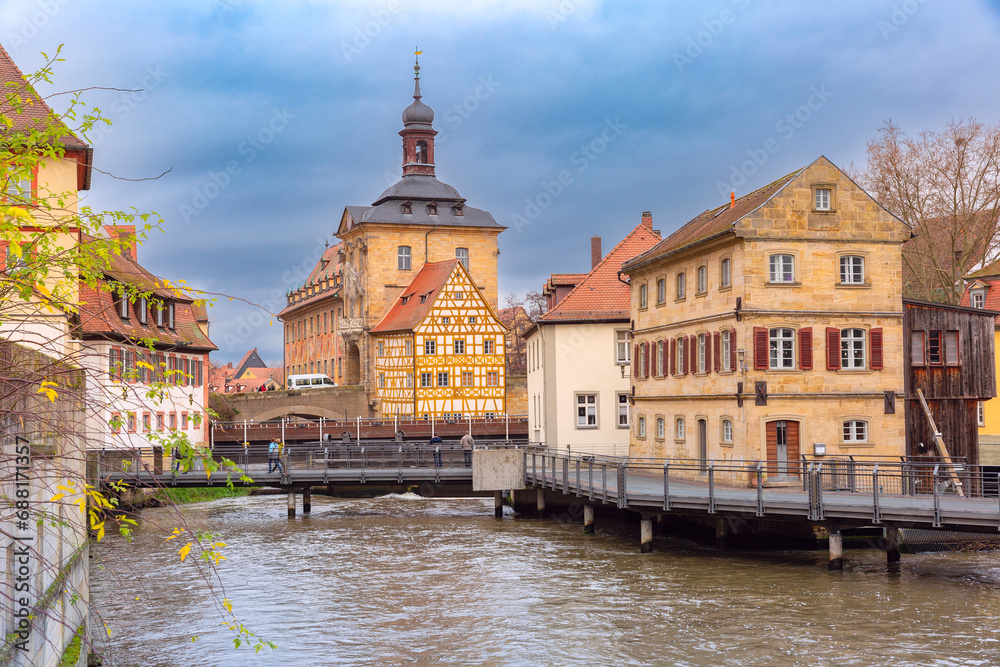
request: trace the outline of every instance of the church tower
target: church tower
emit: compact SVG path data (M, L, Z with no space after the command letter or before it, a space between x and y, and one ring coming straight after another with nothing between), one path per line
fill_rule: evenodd
M339 319L345 370L344 384L364 384L373 408L375 401L374 352L368 331L377 324L426 263L457 259L461 261L475 285L491 308L496 312L498 296L497 237L504 229L488 211L470 207L455 188L437 179L436 170L434 112L422 99L419 61L414 66L414 99L402 112L403 129L399 132L403 147L402 178L380 194L370 206L348 206L344 209L336 235L341 241L341 264L343 268L342 313Z

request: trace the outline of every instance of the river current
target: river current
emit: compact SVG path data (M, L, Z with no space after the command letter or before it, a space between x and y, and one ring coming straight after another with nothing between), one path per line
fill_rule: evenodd
M828 572L825 551L722 552L679 538L656 538L654 554L640 555L636 526L618 528L599 524L597 535L583 536L580 525L509 515L495 520L491 499L427 499L409 494L367 499L335 499L313 495L312 514L287 520L284 496L256 496L189 505L180 510L186 525L210 532L227 544L217 573L236 614L251 630L278 644L278 651L233 649L234 633L222 625L207 582L192 560L179 561L177 540L165 541L179 519L165 508L146 509L130 545L120 538L108 537L92 552L92 600L101 617L92 622L108 664L135 667L214 665L1000 665L1000 553L904 554L899 573L887 573L884 552L847 550L844 572Z

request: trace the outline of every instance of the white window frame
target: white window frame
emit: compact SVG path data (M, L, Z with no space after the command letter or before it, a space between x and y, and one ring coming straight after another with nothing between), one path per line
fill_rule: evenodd
M456 257L463 265L467 271L470 270L470 265L469 252L468 248L458 247L456 250Z
M465 339L454 339L453 344L454 354L465 354Z
M775 284L790 284L795 282L795 255L788 253L776 253L769 256L769 282Z
M595 429L599 428L598 417L598 393L582 392L575 394L576 424L576 429Z
M640 415L637 420L637 437L642 438L646 438L646 420L645 416Z
M665 439L665 419L662 417L656 417L656 439Z
M384 341L379 340L377 343L377 357L383 357L384 355Z
M411 246L400 245L402 246L398 246L397 259L397 270L404 270L408 271L411 270L412 263L411 258Z
M731 287L732 279L732 263L731 258L727 257L720 260L720 289L728 288Z
M138 304L138 316L140 324L147 324L148 316L148 298L145 296L140 296Z
M973 308L981 309L985 309L985 290L975 290L970 293L970 303Z
M484 342L484 354L493 354L495 350L495 341L491 339L485 339Z
M844 443L859 444L867 444L869 441L869 429L867 420L857 419L851 419L849 420L844 420L842 424L842 435Z
M439 371L437 374L437 387L446 387L450 386L450 379L448 371Z
M627 392L619 392L616 397L617 407L617 427L621 429L626 429L630 427L630 411L629 398L630 394Z
M726 372L734 370L730 367L731 353L731 331L727 329L720 332L720 369Z
M674 434L675 440L682 441L686 440L686 425L684 417L675 417L675 432Z
M433 374L429 372L420 372L420 387L424 388L433 386Z
M865 284L865 258L861 255L842 255L840 258L840 283L843 285L861 285Z
M733 443L733 423L731 419L725 418L721 422L721 442L726 443Z
M697 289L697 294L705 294L707 291L707 265L702 265L697 267L696 271Z
M424 347L424 355L432 355L436 354L436 340L425 340Z
M175 304L171 302L167 304L167 328L171 329L171 330L175 329L176 324L175 313Z
M404 346L405 344L405 354L408 358L413 356L413 344L412 340L406 340Z
M814 189L814 202L815 210L820 211L832 211L832 188L826 187L818 187Z
M648 307L648 303L647 284L643 283L638 286L639 294L638 298L639 302L638 308L644 309Z
M707 371L706 356L707 338L706 334L702 333L697 335L697 367L699 373L706 373Z
M616 365L629 365L631 361L630 331L621 329L615 331L616 357Z
M666 283L665 278L657 278L657 304L660 305L664 304L666 301Z
M676 374L683 374L686 346L684 342L688 339L686 337L675 339L674 348L675 346L675 356L674 369Z
M984 401L977 401L977 423L979 427L985 427L985 410Z
M686 275L683 271L676 274L675 283L676 296L674 297L678 300L686 299Z
M840 335L841 343L841 368L845 370L858 370L867 368L867 333L864 329L858 328L841 329Z
M787 370L794 369L796 364L795 345L796 331L788 327L777 327L768 330L768 368L772 370ZM786 357L785 352L789 353Z

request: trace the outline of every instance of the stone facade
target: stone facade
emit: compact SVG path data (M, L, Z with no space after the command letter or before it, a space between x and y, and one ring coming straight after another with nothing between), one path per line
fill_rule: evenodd
M770 478L795 477L797 460L825 444L826 457L857 455L897 456L904 454L902 268L900 246L911 234L907 226L884 209L828 160L821 158L804 169L714 211L705 213L624 267L631 279L634 328L634 409L631 456L767 461ZM893 414L888 407L898 396L900 404Z

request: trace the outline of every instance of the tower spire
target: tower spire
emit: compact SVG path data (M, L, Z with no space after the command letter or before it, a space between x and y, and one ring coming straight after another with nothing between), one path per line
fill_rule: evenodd
M419 100L421 96L419 85L419 74L420 70L419 61L419 56L423 52L417 47L415 50L415 56L414 77L415 83L414 94L413 96L415 100Z

